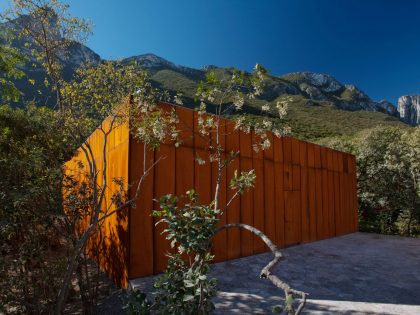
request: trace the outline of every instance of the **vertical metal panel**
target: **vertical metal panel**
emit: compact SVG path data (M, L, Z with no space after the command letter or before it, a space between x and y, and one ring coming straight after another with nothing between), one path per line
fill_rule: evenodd
M301 167L301 220L302 226L301 224L302 234L302 242L306 242L305 243L310 241L310 214L309 203L308 196L309 198L308 185L308 169L306 166L302 166L304 167Z
M317 211L316 196L316 173L314 168L310 167L309 169L308 167L308 203L309 221L310 241L313 241L317 239L317 218L316 216L317 214L316 209ZM308 152L309 154L309 149Z
M169 194L175 194L175 150L174 146L167 144L163 144L155 153L155 160L160 160L155 167L154 186L154 196L157 200L162 196ZM167 262L166 254L171 250L170 246L170 242L166 240L162 233L166 224L160 223L154 228L154 273L162 272L166 268ZM159 202L154 202L154 209L158 210L160 207ZM155 219L155 225L158 220L159 219Z
M340 230L340 235L346 234L346 223L347 225L346 218L346 205L345 196L344 173L342 172L338 172L339 176L340 196L340 214L339 218Z
M300 205L300 191L284 191L285 199L285 241L286 245L290 245L297 244L301 242L301 229L300 214L301 210Z
M292 164L297 165L301 164L300 163L300 153L299 155L300 147L299 140L294 138L291 138L291 152L292 158L291 160Z
M130 210L130 268L129 277L134 278L153 274L153 236L154 226L152 214L153 205L154 169L152 169L142 182L140 194L138 198L135 202L135 207ZM146 148L146 156L144 156L144 145L130 138L130 158L129 162L130 168L130 197L134 197L136 192L138 183L144 171L144 167L149 168L154 162L154 152Z
M316 227L317 233L316 235L318 240L324 238L325 229L324 224L323 202L322 201L322 170L316 167L315 172L315 202L316 208L315 212L316 220Z
M275 162L283 162L283 138L274 136L273 141L274 159ZM242 149L241 152L242 154Z
M292 142L291 138L287 137L284 137L282 138L283 142L283 155L284 163L292 163Z
M252 150L252 135L249 133L240 132L240 167L241 171L248 171L253 169ZM250 189L243 194L240 199L241 205L241 222L253 226L254 224L254 214L253 195L253 191L254 190ZM253 254L253 234L247 230L241 229L241 256L248 256Z
M278 247L285 247L285 212L284 189L284 182L283 178L284 172L284 167L283 163L279 162L274 162L274 170L275 192L275 213L276 235L276 239Z
M241 233L239 228L232 228L227 231L227 258L230 259L241 257ZM226 125L226 148L227 156L234 155L240 151L240 144L239 133L234 130L233 122L228 122ZM228 208L226 209L227 223L240 223L241 217L240 213L241 211L240 197L235 197L232 201ZM227 179L228 184L234 175L235 169L240 175L240 162L239 158L235 158L227 167ZM235 190L232 190L227 184L227 198L228 202L235 196Z
M284 172L283 176L284 182L284 189L285 191L289 191L293 190L293 171L292 164L288 163L284 163Z
M314 168L315 167L315 163L314 148L315 145L311 143L308 143L307 146L307 157L308 167Z
M212 179L211 168L211 164L208 158L208 154L205 150L196 148L195 151L196 157L194 161L194 188L196 192L199 196L200 203L205 204L209 204L212 200L212 194L211 185ZM201 157L199 161L197 157Z
M176 154L176 175L175 173L176 187L175 194L179 197L186 194L187 191L194 188L194 149L189 147L183 146L176 148L175 152Z
M183 142L184 147L185 146L192 147L194 146L194 112L189 109L182 107L176 106L175 109L179 122L177 125L177 129L179 130L179 135Z
M321 176L322 186L322 212L323 226L322 237L325 238L331 237L332 235L330 228L329 215L328 197L329 193L328 186L328 172L326 168L323 168L321 172L322 172Z
M301 232L302 242L310 242L310 224L309 226L310 220L308 198L308 183L307 154L307 143L303 141L299 141L299 163L301 167L300 172L300 181L301 203Z
M335 220L336 234L337 236L342 234L341 221L341 203L340 198L341 200L340 187L340 179L339 174L338 172L334 172L334 180L333 178L334 184L334 214Z
M333 171L329 170L328 171L328 220L330 235L331 237L336 235L335 215L334 206L335 208L334 201L334 175Z
M320 168L322 167L321 160L321 147L317 145L315 145L313 146L314 152L314 163L315 168Z
M265 226L265 233L273 242L277 243L277 239L275 221L275 182L273 174L274 174L274 161L267 159L264 162L264 192L265 218L264 222Z
M263 153L260 149L258 152L253 151L253 167L255 171L256 175L256 180L255 185L253 190L254 212L254 227L262 231L265 231L264 221L265 219L265 211L264 188L264 166ZM258 236L254 235L254 239L253 243L254 247L254 253L260 253L265 251L265 244Z

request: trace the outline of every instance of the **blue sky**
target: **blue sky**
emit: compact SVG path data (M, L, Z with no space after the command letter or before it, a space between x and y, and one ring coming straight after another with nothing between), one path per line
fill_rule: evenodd
M94 34L87 44L104 58L121 58L151 52L178 64L193 67L201 67L208 64L232 66L249 71L256 62L262 63L276 75L297 71L311 71L331 74L344 83L353 83L376 100L385 98L395 103L400 95L420 93L420 1L412 0L231 0L68 0L72 13L77 16L90 18L95 25ZM0 10L7 6L8 0L0 0Z

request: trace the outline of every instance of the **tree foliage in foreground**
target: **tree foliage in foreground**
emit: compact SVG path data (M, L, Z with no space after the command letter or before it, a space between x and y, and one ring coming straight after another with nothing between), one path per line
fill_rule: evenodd
M323 144L355 154L357 158L357 166L360 230L385 234L398 234L406 236L420 236L420 127L404 130L394 127L378 127L361 132L352 138L342 139L338 138L325 140Z
M61 129L58 113L47 108L39 108L30 105L23 109L13 109L5 105L0 108L0 252L0 270L2 281L0 288L0 312L10 313L12 309L17 313L46 313L50 304L54 301L57 289L57 282L65 266L64 254L62 250L64 242L57 231L57 217L60 213L61 205L61 166L71 155L75 146L66 141Z
M12 80L21 79L24 75L23 71L18 67L23 63L24 57L15 49L11 47L8 43L10 39L7 30L0 30L0 104L12 101L15 102L19 100L21 93L16 87Z
M31 66L34 70L38 65L45 71L47 75L42 82L48 90L56 94L57 101L56 108L62 110L64 105L62 103L61 87L64 82L63 75L63 61L69 58L69 48L73 45L81 43L85 43L88 37L91 33L91 26L89 21L71 15L69 11L69 5L63 1L57 0L12 0L12 6L2 14L3 18L13 26L9 30L16 40L20 40L24 46L22 53L31 61Z

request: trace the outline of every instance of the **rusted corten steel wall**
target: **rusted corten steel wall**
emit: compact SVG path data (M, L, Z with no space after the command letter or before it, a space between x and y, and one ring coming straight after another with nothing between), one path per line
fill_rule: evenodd
M97 260L102 269L120 286L125 287L128 285L128 263L129 259L128 252L129 247L128 230L128 208L107 218L103 223L101 228L102 238L102 242L99 242L100 237L99 233L94 234L86 246L87 253L94 259ZM111 202L111 196L119 189L113 179L116 178L124 178L124 189L128 191L129 163L129 133L128 122L124 123L116 123L114 127L107 138L106 148L107 170L106 180L108 189L105 190L105 200L102 211L104 212ZM107 118L101 125L86 141L92 150L98 174L98 186L103 186L103 181L102 172L104 164L103 159L104 135L100 128L106 131L110 130L111 118ZM65 174L70 175L78 180L79 182L87 180L86 174L89 174L89 165L85 154L82 149L79 149L71 160L66 163L64 168ZM81 229L87 228L90 220L86 219L82 224Z
M267 150L256 153L252 148L252 135L234 130L234 122L222 119L221 130L221 141L225 154L231 151L240 151L239 157L224 170L220 196L220 206L222 210L234 192L227 185L235 169L246 171L255 168L257 178L255 188L236 199L222 215L220 225L240 222L252 225L261 230L280 247L324 239L357 231L357 196L356 189L355 156L288 137L277 138L270 133L269 138L273 145ZM106 270L113 275L120 274L123 278L115 281L125 287L128 279L155 274L163 271L166 266L165 252L170 251L169 243L161 233L163 229L162 225L155 226L155 220L151 215L152 209L158 209L159 205L153 201L166 194L181 195L193 187L199 195L202 203L209 203L213 197L217 171L216 163L209 163L206 148L212 135L204 137L197 134L197 113L186 108L165 104L166 107L174 107L180 120L179 127L183 141L182 145L176 148L171 143L165 143L156 151L144 150L143 144L128 136L128 125L124 126L128 141L119 155L117 147L114 155L110 155L108 162L116 165L114 173L109 177L124 177L130 185L129 195L134 196L136 184L143 171L144 155L148 166L163 157L146 178L135 208L121 215L119 220L113 219L106 225L109 231L113 230L128 233L128 237L119 237L116 246L127 260L121 260L115 265L106 265ZM217 262L264 252L267 249L261 240L246 230L231 229L220 233L215 237L213 250ZM198 155L207 161L202 166L194 159ZM113 252L105 251L101 255L113 255ZM128 272L118 272L120 267Z

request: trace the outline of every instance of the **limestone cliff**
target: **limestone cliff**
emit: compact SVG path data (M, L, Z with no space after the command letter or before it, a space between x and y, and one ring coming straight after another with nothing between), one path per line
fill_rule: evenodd
M408 95L404 96L401 96L398 101L398 112L401 119L407 123L413 125L413 126L420 125L420 95Z

